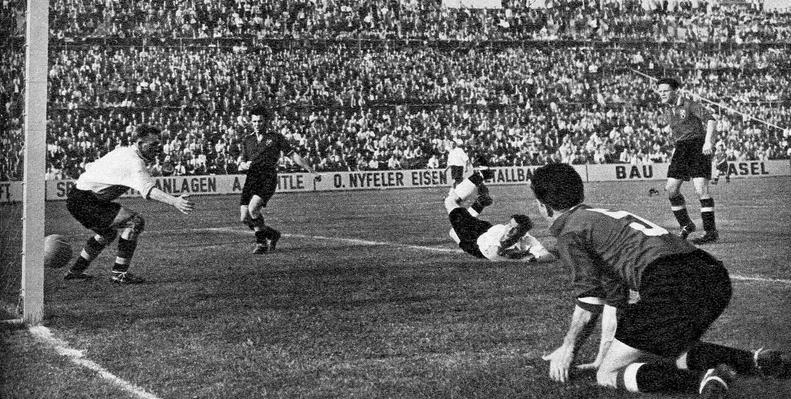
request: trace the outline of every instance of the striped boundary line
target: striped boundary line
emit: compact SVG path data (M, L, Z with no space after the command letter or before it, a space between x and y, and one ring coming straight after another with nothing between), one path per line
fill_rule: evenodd
M142 388L127 381L113 374L95 362L84 357L82 351L71 348L66 342L53 336L50 330L46 327L40 325L29 327L30 334L39 341L55 349L58 354L67 357L72 363L89 369L97 373L104 379L120 388L126 392L138 398L145 399L160 399L156 396L146 391Z
M405 244L391 242L375 241L358 239L312 235L292 234L283 234L284 237L332 241L371 246L387 246L399 248L448 253L464 253L461 249L456 249ZM249 235L249 231L230 227L219 227L217 228L208 228L181 230L161 231L162 233L177 232L217 232ZM791 285L791 279L783 279L769 278L754 276L746 276L731 274L730 278L734 280L773 283Z

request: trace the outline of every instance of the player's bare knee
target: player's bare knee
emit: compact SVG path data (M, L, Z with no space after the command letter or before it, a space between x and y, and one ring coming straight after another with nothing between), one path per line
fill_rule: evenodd
M143 217L139 214L135 214L126 222L126 228L122 234L122 238L126 240L132 241L136 241L140 234L144 231L145 225L145 221Z
M617 370L611 370L605 369L600 367L597 371L596 378L597 385L615 388L617 385L617 378L618 374Z
M684 370L688 369L687 358L687 352L684 353L675 360L676 368Z
M117 236L117 231L113 229L109 229L111 230L103 231L94 236L95 240L102 245L107 245L115 240Z
M247 205L240 205L240 209L239 207L240 213L240 217L239 219L241 223L243 223L247 224L247 223L249 216L249 206Z
M700 200L710 198L709 189L708 191L708 186L704 185L703 186L699 186L695 188L696 195Z
M249 213L249 217L252 221L253 220L260 218L262 215L260 206L256 208L250 208Z
M450 193L445 199L444 204L447 212L449 213L454 209L460 207L459 200L460 198L454 193Z

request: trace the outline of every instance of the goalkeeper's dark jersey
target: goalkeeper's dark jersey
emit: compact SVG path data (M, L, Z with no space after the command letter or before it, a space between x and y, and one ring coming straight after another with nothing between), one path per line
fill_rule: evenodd
M574 293L577 298L593 296L607 298L608 302L615 304L623 303L629 289L639 291L642 273L650 263L667 256L687 253L697 250L694 246L663 228L628 212L593 208L586 205L578 205L559 217L550 228L551 233L557 238L557 248L562 261L573 270L573 279Z
M251 161L250 171L262 174L276 174L281 152L287 154L291 152L291 147L284 135L277 133L267 132L262 135L260 142L255 134L248 135L243 141L242 156L242 161Z

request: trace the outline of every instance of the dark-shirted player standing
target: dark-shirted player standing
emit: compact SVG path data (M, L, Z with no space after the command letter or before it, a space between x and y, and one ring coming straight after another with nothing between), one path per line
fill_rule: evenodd
M720 176L725 175L726 183L730 182L730 170L726 152L725 145L719 142L715 150L714 159L714 163L717 173L711 182L712 185L717 185L719 180Z
M686 239L688 235L696 230L696 226L689 217L684 196L680 193L681 184L691 179L700 202L703 225L705 231L704 235L691 241L697 245L717 241L719 236L715 224L714 201L709 193L708 186L712 171L712 159L716 122L708 109L699 103L678 95L680 84L676 79L664 78L657 81L657 91L662 103L666 106L660 120L671 132L675 141L675 149L669 166L666 187L672 210L681 227L681 237Z
M721 397L735 374L759 374L775 376L788 372L789 362L787 353L759 349L755 353L700 341L701 337L728 305L732 291L729 275L722 263L706 252L651 222L625 211L595 208L585 205L582 179L569 164L548 164L536 170L531 181L540 212L550 223L550 231L557 239L558 256L571 270L576 304L569 329L561 346L543 358L550 361L550 378L566 383L576 350L588 325L601 310L585 302L583 298L600 297L620 308L615 336L597 372L597 384L616 387L635 392L699 392L710 397ZM626 304L628 290L639 292L640 298L636 303ZM648 353L665 359L647 360Z
M283 153L291 157L294 162L312 174L316 173L310 165L296 152L292 148L285 136L272 130L270 124L273 118L273 113L264 106L256 106L250 110L251 123L254 133L244 138L239 163L239 171L247 171L240 202L240 221L255 231L256 243L255 254L263 254L274 250L281 236L280 232L265 224L262 210L275 192L277 187L277 170L280 157Z

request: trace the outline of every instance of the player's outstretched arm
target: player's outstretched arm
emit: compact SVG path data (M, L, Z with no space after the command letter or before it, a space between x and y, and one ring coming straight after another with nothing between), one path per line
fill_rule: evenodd
M522 240L529 240L529 249L530 253L534 256L536 261L542 263L549 262L553 262L557 260L557 257L550 252L534 237L528 233Z
M706 132L705 136L704 145L702 149L703 154L708 155L713 154L714 148L714 139L716 127L716 120L711 119L706 122Z
M249 169L251 165L251 161L247 159L245 146L242 144L241 152L237 160L238 170L239 171L245 171Z
M149 198L172 206L174 207L184 214L188 214L194 210L194 203L189 200L189 194L184 194L178 197L172 196L157 188L153 188L149 194Z
M293 161L299 165L309 173L316 175L317 173L302 156L295 152L294 152L291 157Z
M617 325L616 308L609 305L604 305L602 316L602 328L599 349L594 361L590 363L581 364L576 367L579 369L598 369L600 366L614 338Z
M572 316L571 324L561 346L549 354L543 356L542 359L550 362L549 369L550 376L553 380L564 383L569 381L569 371L577 350L585 340L592 330L591 326L595 323L598 318L598 314L585 309L577 305Z

